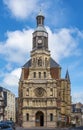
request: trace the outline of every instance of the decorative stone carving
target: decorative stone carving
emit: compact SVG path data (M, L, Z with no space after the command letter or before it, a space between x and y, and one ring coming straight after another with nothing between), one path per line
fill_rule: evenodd
M32 64L35 68L36 64L36 59L34 57L33 60Z
M26 94L26 96L29 96L29 89L27 89Z
M50 88L50 96L53 96L53 90L54 89Z
M49 62L50 62L48 58L45 58L45 66L48 67L49 66Z
M44 96L45 90L43 88L39 87L35 89L35 94L37 97L41 97Z

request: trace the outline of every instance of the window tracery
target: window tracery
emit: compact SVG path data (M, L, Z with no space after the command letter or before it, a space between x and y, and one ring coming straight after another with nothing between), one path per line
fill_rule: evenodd
M45 90L43 88L39 87L35 89L35 95L39 97L40 97L44 96Z

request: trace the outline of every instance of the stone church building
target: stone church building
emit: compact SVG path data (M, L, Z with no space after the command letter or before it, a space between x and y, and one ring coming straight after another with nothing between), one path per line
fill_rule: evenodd
M36 18L37 22L37 26L32 35L32 50L30 53L31 56L29 60L23 65L22 70L21 76L19 82L19 118L19 123L22 124L23 127L56 127L60 124L68 124L70 123L71 107L71 89L70 85L71 85L68 71L68 69L66 73L65 78L61 78L61 67L51 56L48 46L48 33L45 27L44 26L44 21L45 17L43 16L41 12L40 12Z

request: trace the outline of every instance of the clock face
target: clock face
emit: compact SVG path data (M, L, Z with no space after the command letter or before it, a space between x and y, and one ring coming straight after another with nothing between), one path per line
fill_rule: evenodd
M40 38L38 41L39 44L43 42L42 41Z

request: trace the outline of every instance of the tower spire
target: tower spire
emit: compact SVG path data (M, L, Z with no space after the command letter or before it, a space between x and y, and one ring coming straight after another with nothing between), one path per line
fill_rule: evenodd
M67 79L70 83L70 78L68 70L68 68L66 72L65 79Z

